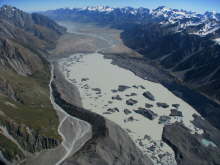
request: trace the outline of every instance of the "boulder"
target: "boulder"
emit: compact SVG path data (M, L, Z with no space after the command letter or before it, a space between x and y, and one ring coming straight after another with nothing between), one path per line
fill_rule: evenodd
M148 91L147 91L143 93L143 96L148 99L152 101L155 101L155 97Z
M113 114L110 112L105 112L102 114Z
M101 92L101 89L99 88L92 88L92 90L97 92Z
M134 85L131 87L138 89L138 86Z
M127 121L134 121L134 120L133 116L130 116Z
M127 115L133 113L128 109L124 109L124 113Z
M171 111L170 116L183 117L182 112L175 109L171 109Z
M119 112L119 109L117 108L109 108L107 111L112 113L117 112Z
M158 103L156 103L158 107L167 108L170 106L166 103L156 102Z
M147 89L142 85L138 86L142 89Z
M130 94L124 95L128 97L134 96L138 96L137 95L136 93L132 93L129 95Z
M130 100L126 100L126 104L128 105L132 105L131 106L139 102L133 99L128 99Z
M125 91L125 90L131 88L129 86L123 85L119 85L118 87L118 91L122 92Z
M130 96L137 96L137 94L135 93L131 93Z
M173 107L177 109L179 108L180 104L172 104L172 108Z
M110 90L114 93L118 92L118 91L114 89Z
M167 116L160 116L159 121L158 123L161 124L166 124L170 121L171 117Z
M118 95L114 96L112 96L112 100L122 100L122 98Z
M88 78L83 78L82 77L81 82L88 81L90 79Z
M154 120L158 115L151 110L142 108L137 109L139 110L134 110L134 112L135 112L142 115L147 118L151 120Z
M146 103L145 106L145 108L152 108L154 106L151 104Z
M127 122L131 122L135 120L133 117L134 116L131 116L124 120L125 124Z

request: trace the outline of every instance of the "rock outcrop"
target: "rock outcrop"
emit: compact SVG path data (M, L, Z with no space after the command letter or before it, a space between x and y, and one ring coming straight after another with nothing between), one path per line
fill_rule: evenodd
M7 130L9 134L13 137L24 150L29 152L32 153L38 152L46 149L50 149L55 147L62 142L61 141L61 140L51 138L44 136L43 136L36 131L38 130L31 129L27 126L23 125L19 125L16 123L12 121L8 121L4 120L6 121L0 121L1 126L4 126Z

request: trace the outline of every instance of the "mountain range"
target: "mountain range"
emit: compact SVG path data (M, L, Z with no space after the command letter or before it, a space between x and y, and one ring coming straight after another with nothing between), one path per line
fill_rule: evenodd
M98 7L74 8L72 9L68 8L62 9L64 8L54 10L43 13L57 20L62 19L70 18L75 20L75 21L79 20L84 21L79 15L84 15L90 17L90 19L84 18L85 22L87 20L98 22L101 24L110 23L122 24L123 23L143 23L143 24L151 22L156 22L164 26L172 26L174 31L177 32L181 31L185 31L191 34L197 34L195 35L205 36L210 34L217 33L220 27L219 23L220 21L220 13L212 12L207 12L203 14L199 14L195 12L188 11L168 8L164 6L161 6L155 9L151 10L144 8L134 8L130 7L120 8L113 8L106 6L96 6ZM79 17L81 18L77 18L77 14Z

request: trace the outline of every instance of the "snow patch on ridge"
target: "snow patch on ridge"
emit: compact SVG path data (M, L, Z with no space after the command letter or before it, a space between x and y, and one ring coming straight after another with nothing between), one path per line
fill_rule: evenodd
M220 45L220 38L217 38L213 40L215 41L215 42Z

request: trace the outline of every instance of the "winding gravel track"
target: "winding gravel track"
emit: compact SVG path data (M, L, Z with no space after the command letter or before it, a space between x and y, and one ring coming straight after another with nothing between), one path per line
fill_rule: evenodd
M92 129L90 124L84 121L78 119L72 116L71 116L63 110L60 106L55 103L54 98L52 93L52 89L51 85L54 79L54 68L52 64L51 67L51 78L49 86L50 88L50 99L52 104L54 108L57 112L60 122L58 129L58 133L59 133L63 140L61 145L63 146L65 150L65 154L63 156L56 164L57 165L61 164L64 160L78 151L88 140L92 138Z

